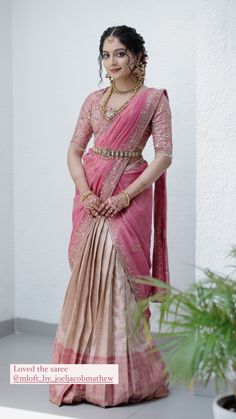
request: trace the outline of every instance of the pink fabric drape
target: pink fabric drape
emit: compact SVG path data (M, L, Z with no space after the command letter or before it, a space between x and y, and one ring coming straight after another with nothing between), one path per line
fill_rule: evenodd
M154 196L154 203L152 195L152 186L146 189L132 200L130 206L121 211L114 217L107 219L112 238L126 272L131 280L132 289L137 300L154 294L159 290L148 284L139 284L131 279L140 276L151 276L156 277L169 284L169 272L167 252L166 227L166 172L164 172L155 183ZM152 117L160 100L161 94L167 94L165 89L158 91L152 88L148 88L134 97L126 108L114 120L103 127L96 139L96 146L110 148L114 150L133 150L138 145L144 131ZM128 163L130 158L114 159L103 159L90 149L83 157L84 168L90 189L103 199L117 194L135 180L149 164L145 161L130 170ZM70 264L72 271L77 259L77 255L96 219L87 213L80 201L80 193L76 190L73 209L73 226L68 253ZM154 222L154 244L152 254L152 273L150 272L151 266L150 252L152 217L152 213ZM145 315L150 318L150 312L148 308Z

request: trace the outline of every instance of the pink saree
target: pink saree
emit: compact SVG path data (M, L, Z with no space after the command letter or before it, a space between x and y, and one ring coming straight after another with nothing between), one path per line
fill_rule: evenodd
M125 309L135 310L137 300L152 295L159 290L155 287L135 282L133 278L144 275L156 277L169 284L169 273L166 238L166 172L164 172L155 183L153 204L152 187L146 189L132 200L129 207L124 209L111 219L101 216L95 218L87 213L80 201L79 190L75 193L72 218L73 226L68 252L69 261L72 273L65 297L53 349L52 363L115 363L119 365L119 385L105 384L100 385L50 384L50 401L58 405L85 400L103 407L168 396L168 374L164 374L165 365L159 351L148 353L155 345L154 341L147 342L144 326L140 326L134 341L129 340L134 324L131 316L127 317ZM139 143L144 130L150 121L157 107L162 93L167 94L166 90L158 91L149 87L135 96L124 110L102 128L96 138L96 146L120 150L134 150ZM90 149L83 157L84 169L90 189L103 199L117 194L135 180L149 164L144 160L129 169L129 158L103 158ZM152 256L152 273L150 253L152 217L152 207L154 219L154 240ZM149 307L144 314L148 321L151 313Z

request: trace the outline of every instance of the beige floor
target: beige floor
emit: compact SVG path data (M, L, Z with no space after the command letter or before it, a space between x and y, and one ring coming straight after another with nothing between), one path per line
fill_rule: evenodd
M130 405L104 408L92 405L86 402L74 406L64 405L60 407L53 404L48 401L48 385L34 385L30 384L24 385L16 385L10 384L9 375L9 368L10 363L50 363L49 355L52 347L53 339L49 337L20 333L16 333L0 339L0 351L1 355L0 360L0 417L8 417L6 409L1 412L1 408L5 407L17 409L11 411L11 417L16 419L20 417L29 418L50 417L55 418L64 417L82 419L101 418L124 419L141 419L145 418L152 419L213 419L212 406L213 395L212 389L204 390L200 388L195 390L195 394L193 394L183 387L171 387L169 396L166 398L148 401ZM32 414L29 417L23 410ZM41 415L34 413L32 412L41 412Z

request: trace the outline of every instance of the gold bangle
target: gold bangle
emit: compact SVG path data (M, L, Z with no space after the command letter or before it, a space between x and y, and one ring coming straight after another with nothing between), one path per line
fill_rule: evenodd
M90 196L88 195L93 194L93 191L90 190L85 192L81 195L80 200L83 202L85 199L86 198L88 197L86 196Z
M127 202L127 206L129 206L130 202L130 197L128 193L124 190L122 192L126 197Z

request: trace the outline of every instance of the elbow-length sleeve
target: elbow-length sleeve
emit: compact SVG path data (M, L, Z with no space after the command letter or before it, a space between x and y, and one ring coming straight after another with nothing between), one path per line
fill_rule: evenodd
M93 92L87 96L82 105L76 124L72 138L70 141L69 146L70 146L74 147L83 151L85 151L87 145L93 133L93 129L91 123L91 112L93 97Z
M155 159L159 154L163 154L172 158L173 158L172 129L172 118L168 95L166 89L164 89L162 94L156 110L153 117L151 121L151 132L153 139L154 150L155 154Z

